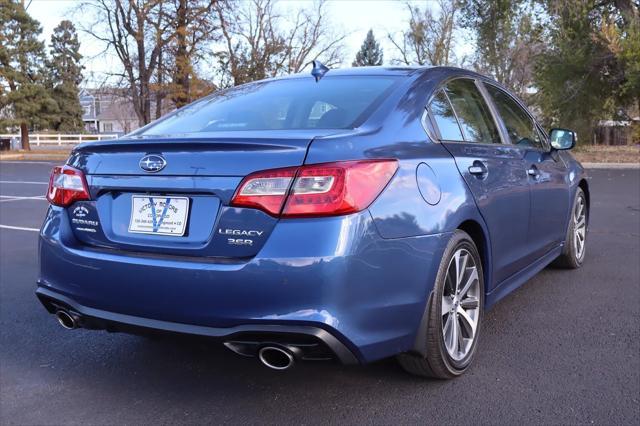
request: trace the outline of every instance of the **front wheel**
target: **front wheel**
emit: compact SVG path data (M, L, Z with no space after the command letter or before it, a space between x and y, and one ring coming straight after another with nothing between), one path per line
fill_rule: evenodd
M562 253L554 262L554 265L563 268L576 269L581 267L585 258L587 229L588 211L585 192L578 186L572 207L572 213L569 222L565 241Z
M459 230L454 233L448 244L441 261L428 308L426 346L423 351L427 356L410 353L398 355L399 364L409 373L426 377L445 379L454 378L467 370L475 354L484 311L484 284L481 260L474 242L466 232Z

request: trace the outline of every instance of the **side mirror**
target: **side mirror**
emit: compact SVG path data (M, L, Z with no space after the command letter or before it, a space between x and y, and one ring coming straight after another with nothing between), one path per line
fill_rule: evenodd
M577 142L577 138L576 133L570 130L558 128L553 128L550 132L550 142L553 149L558 150L569 150L573 148Z

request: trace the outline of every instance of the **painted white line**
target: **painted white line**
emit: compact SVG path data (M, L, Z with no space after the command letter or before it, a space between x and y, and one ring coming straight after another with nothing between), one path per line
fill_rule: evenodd
M0 224L0 229L7 229L18 230L35 232L39 232L39 229L34 228L20 227L15 226L3 225Z
M15 196L0 195L0 203L29 200L41 200L43 201L47 199L43 196L35 196L31 197Z
M28 200L45 199L45 197L43 196L22 196L4 195L0 195L0 198L8 199L25 200L30 199Z
M48 182L44 182L26 181L10 181L0 180L0 184L31 184L48 185Z
M47 161L12 161L2 160L1 162L4 164L39 164L43 165L50 164L60 164L55 162ZM65 161L66 160L61 160L61 162Z

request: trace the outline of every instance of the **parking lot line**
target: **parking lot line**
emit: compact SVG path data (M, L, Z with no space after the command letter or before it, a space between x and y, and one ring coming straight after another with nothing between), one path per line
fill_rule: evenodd
M48 185L48 182L42 182L22 181L10 181L0 180L0 184L31 184Z
M16 226L2 225L0 223L0 229L7 229L18 230L35 232L39 232L39 229L35 228L21 227Z
M44 199L45 197L41 195L35 196L30 196L4 195L0 195L0 198L23 199Z
M4 195L0 195L0 203L3 202L7 202L25 200L45 200L45 196L22 196Z
M40 164L44 165L51 164L59 164L54 162L48 161L25 161L19 160L21 161L16 161L2 160L1 164Z

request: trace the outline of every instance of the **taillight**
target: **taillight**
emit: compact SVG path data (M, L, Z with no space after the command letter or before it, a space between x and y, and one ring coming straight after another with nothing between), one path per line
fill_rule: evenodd
M47 200L54 205L64 207L71 205L74 201L87 200L91 199L89 193L84 174L80 171L70 166L57 166L53 169L50 177L49 186L47 194Z
M261 209L272 215L279 215L293 179L298 168L286 168L254 173L246 177L241 183L232 200L232 205L237 206L256 208Z
M251 174L242 181L230 205L262 209L273 216L294 217L327 216L348 214L360 211L368 207L385 187L397 170L397 160L361 160L309 165L293 168L270 170Z

